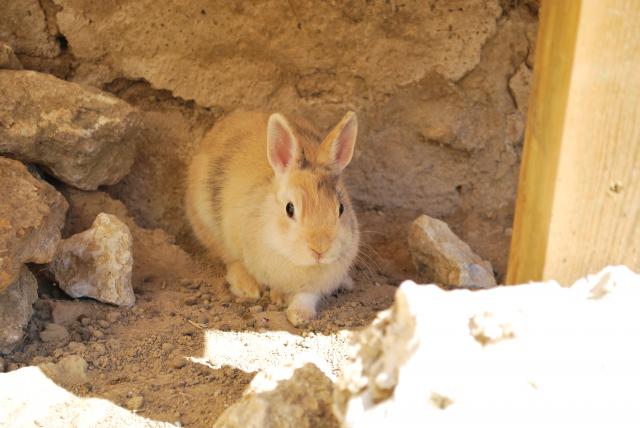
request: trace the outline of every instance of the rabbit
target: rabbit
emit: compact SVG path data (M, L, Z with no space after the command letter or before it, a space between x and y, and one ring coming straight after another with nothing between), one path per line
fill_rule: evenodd
M348 273L358 253L360 236L357 218L341 176L352 158L357 135L357 116L349 111L324 139L311 124L299 118L290 120L280 113L235 112L216 123L205 136L189 167L185 203L187 216L196 237L209 251L212 256L221 258L226 266L226 279L232 293L242 298L259 299L263 287L270 289L270 298L274 303L287 304L286 317L295 326L303 326L317 315L317 303L322 296L333 292L340 287L351 288L353 283Z

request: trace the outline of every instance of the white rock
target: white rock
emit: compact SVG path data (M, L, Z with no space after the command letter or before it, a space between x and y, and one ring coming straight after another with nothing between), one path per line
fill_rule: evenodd
M92 227L84 232L74 235L68 239L63 241L56 256L50 265L50 269L54 274L61 288L72 297L91 297L103 302L130 307L135 303L135 297L132 286L132 237L128 227L115 216L104 213L100 213L93 222Z
M334 399L334 409L344 427L397 426L450 426L640 426L636 395L632 393L640 382L640 348L637 341L640 336L640 276L623 267L609 267L598 274L582 279L569 288L563 288L553 281L471 292L467 290L444 291L433 285L421 286L409 281L402 284L396 295L396 302L390 310L381 313L373 325L357 336L356 355L339 380Z
M455 235L444 222L422 214L412 224L409 236L409 246L413 262L423 281L460 287L484 288L493 287L496 283L491 263L483 260L471 250L469 246Z
M78 397L55 383L37 367L27 367L0 375L0 427L38 427L57 428L80 427L111 428L116 427L139 428L168 428L174 426L168 423L156 421L138 416L120 407L105 399Z

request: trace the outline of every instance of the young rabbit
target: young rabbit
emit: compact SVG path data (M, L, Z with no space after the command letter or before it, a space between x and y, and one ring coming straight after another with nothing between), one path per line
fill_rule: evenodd
M272 302L288 304L286 314L289 321L296 326L304 325L316 315L316 304L322 296L332 292L341 286L351 287L352 283L348 272L358 252L359 238L358 224L340 174L352 159L357 133L356 113L349 112L323 140L309 123L301 120L289 121L282 114L233 113L216 124L205 137L189 168L186 201L186 212L195 234L214 256L222 258L227 268L226 280L235 296L259 298L262 287L269 287Z

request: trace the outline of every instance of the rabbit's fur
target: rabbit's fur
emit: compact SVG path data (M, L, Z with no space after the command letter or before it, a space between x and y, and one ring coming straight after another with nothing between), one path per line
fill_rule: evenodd
M278 303L288 303L287 318L295 325L305 324L316 315L316 303L321 296L333 292L341 285L350 286L349 270L358 252L359 234L357 219L340 175L352 158L357 132L357 118L350 111L324 139L309 123L299 119L290 121L279 113L270 115L248 112L236 112L218 122L205 137L189 168L186 201L186 213L196 236L213 255L221 258L227 266L227 280L233 293L241 297L259 298L262 287L269 287L271 299Z

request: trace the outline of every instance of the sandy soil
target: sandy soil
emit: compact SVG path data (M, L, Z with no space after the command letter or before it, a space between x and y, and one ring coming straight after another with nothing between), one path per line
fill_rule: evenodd
M341 291L324 299L319 317L304 329L295 329L286 320L283 309L269 304L267 295L257 302L237 301L225 288L222 267L197 253L192 267L177 264L177 269L193 271L172 271L173 275L147 275L134 285L138 303L131 309L122 309L89 300L70 300L56 287L41 278L40 296L25 345L4 360L8 370L49 361L55 362L67 355L81 355L89 364L90 383L65 387L77 396L105 398L125 408L129 407L144 417L195 427L209 426L227 407L235 402L258 370L302 358L316 361L330 377L337 374L346 355L349 333L368 325L379 311L391 305L398 280L412 275L412 270L405 244L406 219L371 211L360 214L364 239L361 256L353 270L355 285L352 291ZM56 322L66 324L70 336L69 343L44 343L38 335L54 317ZM164 254L138 254L138 260L163 259ZM156 251L162 252L164 247L158 246Z

